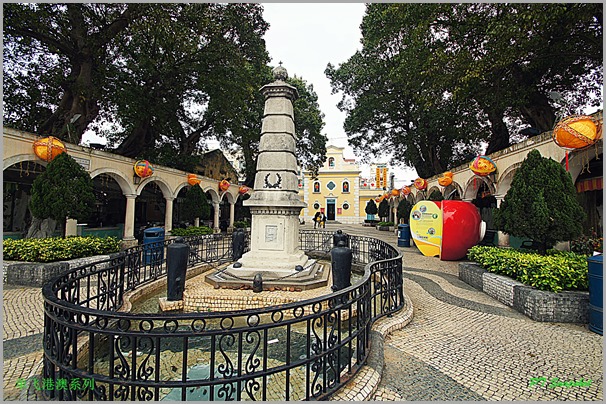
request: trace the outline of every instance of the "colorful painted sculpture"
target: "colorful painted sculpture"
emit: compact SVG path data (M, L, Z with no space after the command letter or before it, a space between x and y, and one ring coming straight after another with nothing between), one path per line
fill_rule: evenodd
M145 178L149 177L153 175L154 169L152 165L146 160L138 160L134 165L134 170L135 174L141 178Z
M486 156L477 156L472 162L469 167L476 175L481 176L487 176L495 171L496 171L496 165L493 160Z
M400 192L399 190L395 189L394 188L391 192L391 196L395 197L399 196Z
M558 122L554 128L552 135L554 142L559 146L565 149L570 150L582 149L592 145L598 141L602 136L602 125L598 120L590 116L582 115L572 115Z
M476 206L468 202L452 200L436 201L429 201L425 200L417 203L412 207L409 221L412 237L420 252L427 256L440 256L440 260L457 260L463 258L469 249L475 245L483 238L486 224L482 221Z
M410 187L408 186L403 186L400 191L401 195L404 197L408 196L411 192L412 192Z
M229 188L230 184L227 180L223 179L225 180L220 181L219 185L219 189L224 192L225 191Z
M41 159L47 162L52 161L55 157L64 152L66 152L66 148L64 144L58 139L54 137L51 136L35 141L33 145L34 154Z
M428 184L426 180L422 178L417 178L414 182L414 184L415 188L421 191L425 190L426 189Z

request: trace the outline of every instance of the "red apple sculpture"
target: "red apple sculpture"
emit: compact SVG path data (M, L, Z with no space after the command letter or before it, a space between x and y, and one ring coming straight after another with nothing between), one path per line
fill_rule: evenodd
M469 202L453 200L444 200L442 203L443 225L442 242L440 259L448 261L461 259L465 256L468 250L479 242L484 236L486 223L482 221L480 215L476 206Z

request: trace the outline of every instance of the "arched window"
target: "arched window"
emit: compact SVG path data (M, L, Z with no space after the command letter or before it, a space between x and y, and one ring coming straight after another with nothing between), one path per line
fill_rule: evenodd
M315 181L313 187L313 192L316 193L320 193L320 183L319 181Z
M342 192L345 193L349 193L350 191L350 186L348 181L344 181L342 184Z
M330 157L328 161L329 168L330 167L335 167L335 161L334 157Z

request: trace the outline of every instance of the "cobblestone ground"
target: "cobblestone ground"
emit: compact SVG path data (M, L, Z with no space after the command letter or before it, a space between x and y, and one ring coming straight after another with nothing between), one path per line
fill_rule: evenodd
M43 307L42 302L41 288L25 287L19 287L3 285L3 319L2 323L3 333L3 400L18 400L22 390L16 386L19 379L25 380L29 377L32 370L42 358Z
M399 248L403 253L405 292L411 299L414 307L414 317L410 324L386 337L384 348L384 368L381 380L373 399L378 401L425 400L455 401L464 400L562 400L601 401L603 397L603 337L589 331L586 326L557 323L540 323L529 319L459 280L457 262L443 262L436 258L423 257L415 247ZM4 286L3 295L4 400L17 400L25 398L23 392L16 385L18 380L27 378L38 370L42 354L43 308L40 288ZM369 227L328 224L325 230L334 231L341 228L346 233L376 237L397 245L395 233L378 231ZM581 380L592 381L588 387L549 387L554 377L564 382ZM546 380L532 387L529 383L531 379L542 377ZM314 228L306 224L303 229Z

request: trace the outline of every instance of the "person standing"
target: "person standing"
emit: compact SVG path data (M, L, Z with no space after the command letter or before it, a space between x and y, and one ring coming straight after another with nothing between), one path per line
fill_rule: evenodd
M323 213L321 213L320 220L320 224L322 228L325 228L326 220L327 218L325 214Z
M321 213L318 211L317 211L314 216L313 220L314 224L314 229L316 229L316 226L319 226L321 221Z

